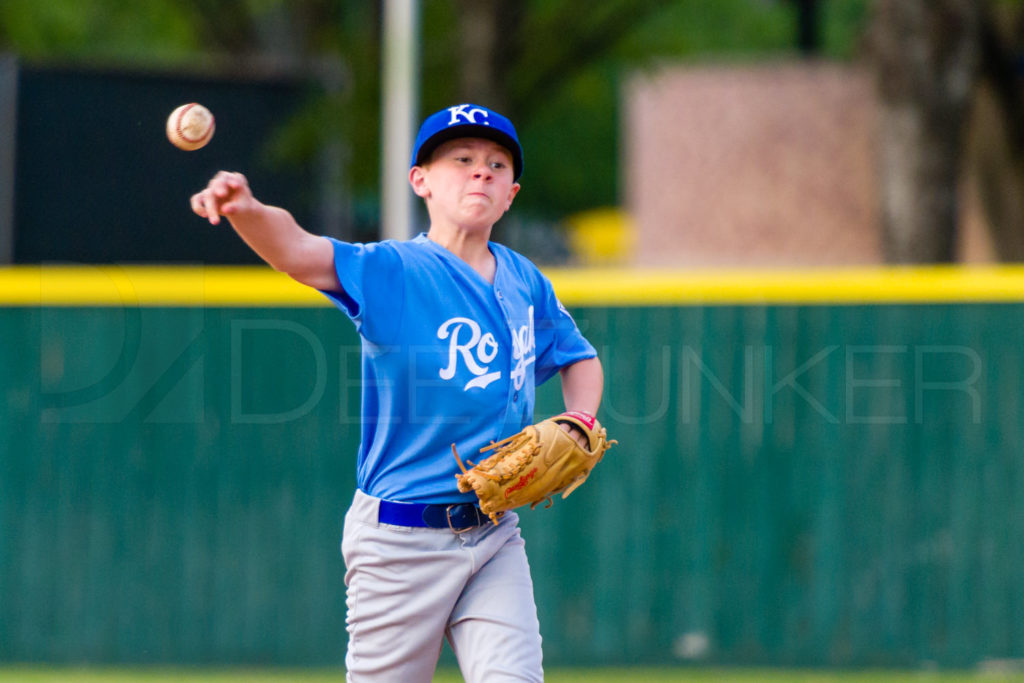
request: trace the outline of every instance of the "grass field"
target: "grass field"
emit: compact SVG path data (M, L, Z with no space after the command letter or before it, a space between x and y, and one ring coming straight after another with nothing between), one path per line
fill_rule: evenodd
M824 671L766 669L622 669L599 668L552 670L547 673L546 683L617 683L635 681L639 683L711 683L784 683L958 683L970 681L1013 681L1024 683L1024 673L974 672L953 673L949 672L893 671L836 672ZM0 667L0 683L325 683L344 683L344 673L336 670L183 669L112 669L94 668L82 669L26 666L22 667ZM462 677L455 670L443 670L435 678L433 683L462 683Z

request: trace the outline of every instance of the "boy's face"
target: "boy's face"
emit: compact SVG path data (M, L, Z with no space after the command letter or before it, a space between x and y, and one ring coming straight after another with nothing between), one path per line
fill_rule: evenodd
M432 222L441 221L460 227L490 229L510 207L520 187L513 179L514 174L512 154L503 146L490 140L478 138L459 138L442 144L433 153L427 163L411 168L410 181L415 192L426 201Z

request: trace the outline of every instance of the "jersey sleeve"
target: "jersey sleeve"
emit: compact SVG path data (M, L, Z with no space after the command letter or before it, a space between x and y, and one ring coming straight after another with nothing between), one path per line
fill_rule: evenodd
M544 275L536 270L535 296L535 329L536 355L535 381L538 386L544 383L561 369L578 361L597 356L596 350L580 331L571 315L558 299L550 282Z
M342 289L338 291L322 291L328 298L353 321L358 332L369 341L382 345L390 343L397 335L401 309L404 301L404 281L401 257L393 245L387 242L361 244L345 242L329 237L334 249L334 266Z

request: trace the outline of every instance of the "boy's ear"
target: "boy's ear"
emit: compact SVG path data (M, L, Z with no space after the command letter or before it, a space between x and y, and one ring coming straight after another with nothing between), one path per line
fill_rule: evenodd
M505 212L510 209L514 199L518 193L522 186L518 183L514 183L510 190L505 208Z
M427 181L426 175L423 168L417 165L411 168L409 174L409 181L412 188L416 195L425 199L430 196L430 192Z

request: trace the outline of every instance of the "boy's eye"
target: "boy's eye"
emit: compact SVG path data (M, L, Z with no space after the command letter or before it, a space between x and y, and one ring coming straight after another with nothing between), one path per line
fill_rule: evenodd
M497 170L504 169L505 167L506 166L504 162L496 161L491 163L492 168L493 168Z

